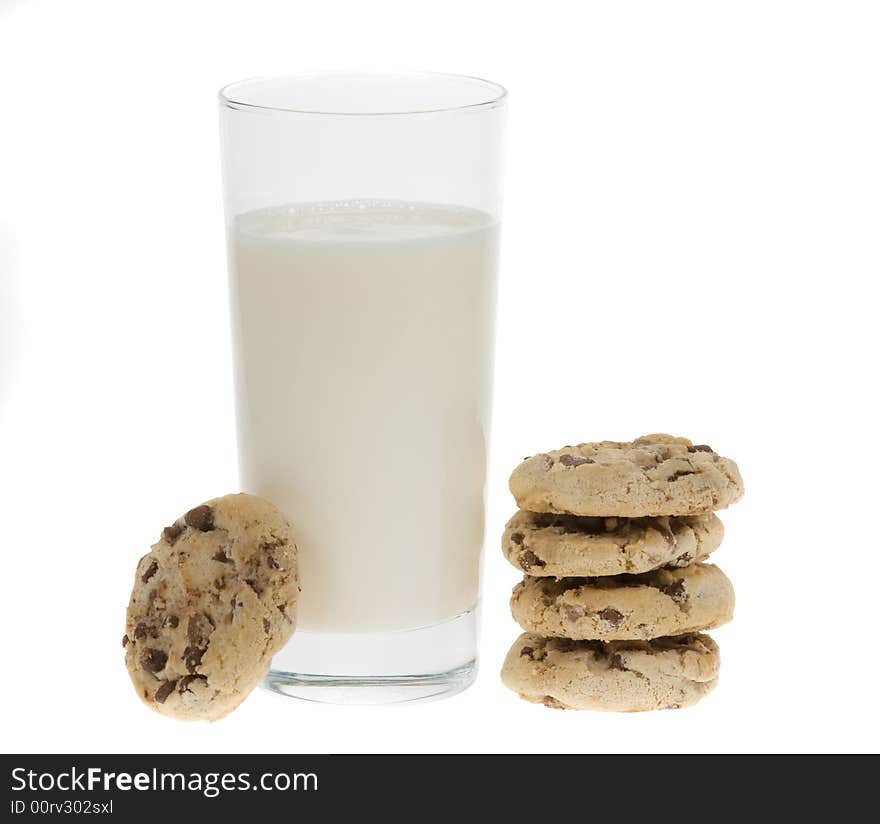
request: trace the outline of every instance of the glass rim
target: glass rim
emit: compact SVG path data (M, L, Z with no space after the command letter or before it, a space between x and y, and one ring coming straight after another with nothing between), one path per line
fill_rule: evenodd
M499 83L475 76L452 73L420 71L308 71L303 72L255 76L232 82L221 87L217 93L221 105L234 110L249 111L264 111L313 116L342 117L393 117L450 113L491 109L505 105L508 94L507 89ZM466 82L483 85L487 92L486 99L458 105L367 111L326 110L293 106L273 105L248 101L245 95L235 95L235 88L243 89L249 85L287 80L300 81L311 79L335 78L401 78Z

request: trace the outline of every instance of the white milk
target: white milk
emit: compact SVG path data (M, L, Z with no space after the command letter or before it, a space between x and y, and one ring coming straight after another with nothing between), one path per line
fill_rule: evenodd
M465 208L383 201L288 205L239 215L231 228L232 311L236 345L238 427L242 489L273 501L292 521L300 554L302 589L297 626L310 631L368 632L417 628L452 618L476 606L484 522L484 491L493 355L495 286L498 228L486 214Z

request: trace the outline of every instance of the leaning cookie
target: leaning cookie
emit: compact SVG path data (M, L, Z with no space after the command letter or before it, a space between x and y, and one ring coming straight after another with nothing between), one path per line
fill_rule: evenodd
M272 657L294 632L298 594L297 550L284 517L271 503L251 495L238 494L212 500L193 509L164 530L159 541L139 562L128 610L123 643L127 668L139 697L156 712L184 720L216 720L234 709L266 675Z
M626 575L598 578L537 578L528 576L514 587L510 602L513 617L523 629L554 637L597 640L644 640L714 628L732 620L735 601L733 588L729 580L718 567L708 564L697 564L681 569L663 569L637 575Z
M722 522L712 513L692 516L631 519L625 518L604 518L518 511L507 524L501 541L504 555L513 566L529 575L562 577L577 576L605 576L626 573L641 573L663 566L685 566L705 558L720 545L724 532Z
M692 444L688 439L658 434L641 437L630 443L605 441L572 446L528 458L515 469L510 478L510 490L521 509L536 512L552 512L591 516L630 517L692 515L723 509L739 500L743 494L743 484L736 463L715 453L709 446Z
M708 635L696 634L642 642L634 641L605 643L594 641L572 641L567 639L547 638L531 633L524 633L514 643L505 660L501 675L503 683L525 700L553 708L629 712L685 707L695 704L716 686L720 664L718 647Z

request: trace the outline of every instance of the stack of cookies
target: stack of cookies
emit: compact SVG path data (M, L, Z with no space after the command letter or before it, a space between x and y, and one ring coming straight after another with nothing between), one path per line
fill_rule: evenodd
M735 592L721 569L704 561L721 543L724 528L714 512L740 500L744 487L736 464L706 446L668 435L648 435L628 443L606 441L579 445L529 457L514 470L509 485L520 509L507 524L502 543L506 559L525 575L510 598L513 616L525 631L507 653L501 680L524 699L556 708L633 711L690 706L712 690L717 681L720 651L705 631L732 619Z

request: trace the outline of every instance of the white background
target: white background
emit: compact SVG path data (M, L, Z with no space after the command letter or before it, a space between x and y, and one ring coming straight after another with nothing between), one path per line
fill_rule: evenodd
M289 2L0 0L0 545L2 549L2 746L9 751L526 751L877 750L877 588L880 560L877 346L880 195L880 28L876 4L851 2L507 2L390 0ZM214 724L183 724L154 715L137 700L125 670L120 640L134 566L167 521L201 500L237 489L215 90L239 77L311 68L410 68L470 73L501 81L510 89L509 143L480 678L469 691L447 702L398 708L342 708L303 704L256 692L231 717ZM722 514L728 537L715 557L738 589L737 618L714 634L724 653L720 687L694 709L632 715L557 712L523 703L499 684L499 665L518 631L505 605L517 575L501 557L497 539L514 506L505 486L508 473L525 454L583 440L629 438L657 430L684 434L738 460L748 488L744 502Z

